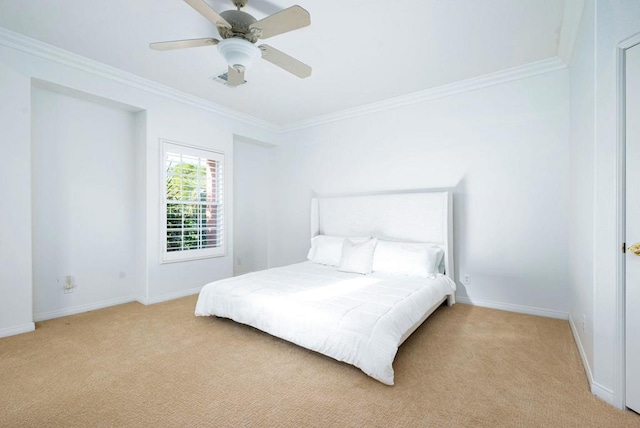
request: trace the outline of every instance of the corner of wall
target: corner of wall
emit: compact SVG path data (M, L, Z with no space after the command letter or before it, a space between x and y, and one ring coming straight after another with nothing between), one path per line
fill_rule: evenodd
M147 200L146 181L147 161L146 157L147 141L147 111L143 110L136 114L135 144L136 184L136 208L137 244L136 252L137 264L137 270L136 275L138 284L138 288L135 293L136 297L138 301L148 298L148 277L147 236L146 220L147 210Z
M560 38L558 45L558 56L565 64L570 65L574 47L581 21L585 2L585 0L565 0L562 24Z
M0 171L0 191L6 208L10 206L11 210L3 210L2 222L0 222L0 337L23 333L34 330L33 318L32 285L32 259L31 172L31 123L30 119L31 99L31 83L29 78L0 62L0 128L3 134L3 167ZM20 183L21 187L14 184Z

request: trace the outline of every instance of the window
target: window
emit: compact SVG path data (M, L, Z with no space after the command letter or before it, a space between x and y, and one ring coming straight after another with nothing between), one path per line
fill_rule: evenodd
M220 256L225 255L224 198L224 154L163 141L163 169L164 197L162 222L163 260L165 262Z

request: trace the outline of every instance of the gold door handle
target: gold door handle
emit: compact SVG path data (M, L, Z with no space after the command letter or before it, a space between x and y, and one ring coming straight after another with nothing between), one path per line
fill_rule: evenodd
M628 250L629 251L638 256L640 256L640 243L635 243L629 247Z

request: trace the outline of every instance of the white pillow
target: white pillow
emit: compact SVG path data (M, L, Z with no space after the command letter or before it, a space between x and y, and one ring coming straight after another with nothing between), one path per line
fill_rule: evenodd
M345 237L328 236L324 235L319 235L311 238L311 248L308 253L307 259L316 263L334 266L339 266L342 253L342 248ZM348 238L354 242L362 242L371 239L368 237L359 237L355 238Z
M439 268L443 255L443 251L438 247L428 243L414 243L385 241L379 240L374 253L372 271L398 275L425 277L432 277L439 273Z
M363 242L357 243L352 242L350 239L344 239L340 263L337 269L337 271L358 273L365 275L371 273L374 253L376 247L377 239L374 237Z

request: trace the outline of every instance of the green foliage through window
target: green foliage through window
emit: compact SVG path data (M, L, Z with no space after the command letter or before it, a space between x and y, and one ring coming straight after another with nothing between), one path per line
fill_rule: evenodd
M222 178L222 161L203 158L167 151L165 156L166 178L166 252L182 251L221 247L223 242L223 217L222 206L223 195Z

